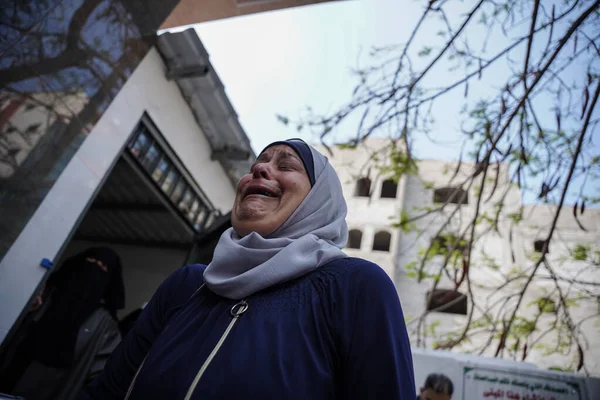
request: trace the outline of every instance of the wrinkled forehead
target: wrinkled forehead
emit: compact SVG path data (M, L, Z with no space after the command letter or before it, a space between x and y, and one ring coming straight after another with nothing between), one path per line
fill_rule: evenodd
M257 158L256 161L267 161L275 157L280 158L294 158L301 161L301 159L294 149L287 145L281 144L266 148Z

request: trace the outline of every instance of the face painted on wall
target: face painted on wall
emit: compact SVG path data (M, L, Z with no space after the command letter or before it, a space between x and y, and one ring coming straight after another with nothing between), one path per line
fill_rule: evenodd
M284 145L277 145L267 149L260 155L252 166L250 172L239 181L237 193L232 212L232 224L238 235L245 236L254 231L265 237L272 233L287 220L302 202L311 190L311 185L304 164L298 155L291 147Z

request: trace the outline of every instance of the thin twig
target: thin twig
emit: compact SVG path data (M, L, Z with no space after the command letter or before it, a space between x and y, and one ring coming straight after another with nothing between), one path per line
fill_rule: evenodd
M589 124L590 119L600 94L600 81L596 87L595 93L592 101L587 113L578 141L576 150L573 156L571 165L564 185L559 204L558 204L550 229L549 233L545 242L540 256L522 290L521 295L502 334L500 341L502 343L506 338L511 328L523 299L526 290L536 274L537 270L544 260L548 250L548 245L553 235L561 211L564 204L568 189L575 170ZM496 357L501 350L500 345L496 352Z

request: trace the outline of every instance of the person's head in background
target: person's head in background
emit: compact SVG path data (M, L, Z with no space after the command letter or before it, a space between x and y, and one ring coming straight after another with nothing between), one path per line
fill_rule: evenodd
M453 384L451 380L446 376L442 374L431 374L427 376L425 381L424 386L420 388L420 393L419 400L450 400L452 396L453 392Z

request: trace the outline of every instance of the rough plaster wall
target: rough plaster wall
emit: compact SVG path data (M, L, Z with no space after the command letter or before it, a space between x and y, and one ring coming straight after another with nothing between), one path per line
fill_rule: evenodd
M406 265L418 259L419 250L427 247L444 221L443 217L427 217L418 222L417 227L426 233L420 237L414 232L406 233L391 226L391 222L399 216L402 210L410 215L417 213L417 208L434 207L432 189L447 186L449 179L456 173L453 183L462 183L476 166L464 162L457 171L457 164L433 160L419 161L419 176L407 176L400 181L397 199L380 199L381 184L386 177L377 175L377 171L372 167L369 176L372 180L372 196L368 198L354 197L354 191L357 177L367 176L369 155L386 146L383 139L368 139L367 149L345 150L335 149L330 161L340 176L348 206L348 224L350 229L360 229L363 234L361 249L346 249L349 255L367 259L380 265L395 283L406 317L415 317L423 313L430 283L419 283L413 278L407 276ZM518 212L521 206L521 193L509 180L506 166L502 165L497 169L493 165L485 181L481 199L489 201L482 204L480 214L495 215L495 204L504 196L503 206L499 221L499 232L487 235L474 245L471 264L472 268L473 294L478 304L492 304L508 292L502 291L493 295L490 289L476 287L480 284L492 289L503 280L502 275L507 273L514 267L529 265L534 241L547 235L554 209L549 206L523 206L524 221L512 231L512 250L509 235L511 221L508 214ZM588 232L582 231L573 219L571 209L567 208L560 214L554 241L550 243L552 264L559 262L561 273L572 277L575 272L581 270L581 262L563 259L576 244L600 244L600 210L588 208L582 221ZM581 326L589 341L585 354L593 375L600 375L600 329L590 319ZM464 326L467 317L440 313L431 313L426 322L440 321L436 331L440 335ZM546 356L542 350L531 350L528 360L543 367L563 366L577 354ZM549 278L546 283L536 284L528 297L523 302L524 316L533 316L537 308L528 305L537 298L547 295L554 284ZM392 235L392 247L390 253L371 251L375 231L386 228ZM469 191L469 205L461 205L461 213L466 221L474 215L478 193L483 182L482 175ZM571 310L576 321L599 310L597 303L581 302ZM497 272L481 267L484 255L495 260L500 268ZM600 284L600 277L594 269L578 275L578 279L595 281ZM558 333L546 335L541 343L554 346ZM443 275L439 283L438 288L453 288L451 281ZM483 335L473 339L467 350L483 343L487 336ZM458 221L451 226L459 232L466 227ZM498 185L493 190L496 173L499 177ZM493 349L484 354L493 356ZM506 290L519 290L513 286ZM433 344L430 338L426 345Z

